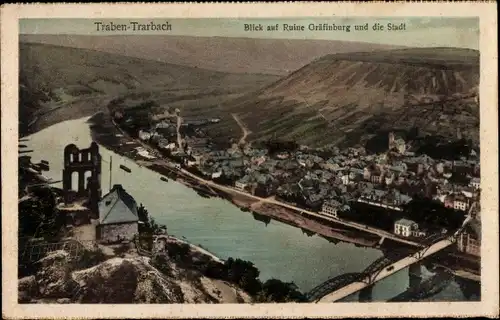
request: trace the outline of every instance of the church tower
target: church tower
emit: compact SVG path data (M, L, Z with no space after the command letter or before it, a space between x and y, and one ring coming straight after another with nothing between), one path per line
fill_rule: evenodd
M389 150L394 146L395 136L393 132L390 132L388 136L388 148Z

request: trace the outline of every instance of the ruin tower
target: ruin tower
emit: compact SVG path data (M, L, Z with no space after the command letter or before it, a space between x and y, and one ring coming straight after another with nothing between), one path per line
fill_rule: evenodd
M86 149L80 149L73 144L66 146L64 150L63 188L64 198L65 203L70 203L78 198L88 198L89 208L93 214L92 218L98 218L98 203L101 197L101 157L99 153L98 146L95 142L92 142L90 147ZM78 185L76 190L73 190L72 185L73 173L77 172ZM86 172L90 172L90 176L86 182L85 176Z

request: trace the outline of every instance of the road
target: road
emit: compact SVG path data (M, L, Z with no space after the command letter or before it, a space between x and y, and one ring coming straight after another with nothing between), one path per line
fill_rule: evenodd
M184 169L179 169L182 173L205 184L222 191L239 194L256 200L264 203L268 203L280 206L305 214L323 219L329 221L351 227L383 237L414 246L418 246L422 247L423 245L419 243L398 237L393 234L386 231L370 227L357 223L340 219L330 218L322 215L318 213L299 208L271 198L263 198L238 190L234 188L217 184L211 180L206 180L191 173Z
M380 271L376 271L366 278L361 282L355 282L348 285L321 298L318 302L327 303L334 302L346 297L367 287L399 271L418 261L422 260L431 255L453 244L454 242L448 239L444 239L432 245L428 249L424 248L417 253L402 259L394 263ZM378 272L380 272L370 282L369 279ZM421 256L418 259L414 256Z
M231 114L235 121L237 122L241 129L243 134L239 141L238 145L242 145L246 144L246 139L251 132L250 132L237 115L233 113L234 114Z
M458 236L470 221L472 217L468 216L463 222L461 228L455 232L453 236L448 237L429 246L422 249L416 253L410 255L386 267L382 271L378 270L371 274L361 282L355 282L327 295L319 300L319 302L334 302L348 296L385 278L401 270L418 261L420 261L433 254L448 247L454 243L453 238ZM371 277L374 280L370 281Z

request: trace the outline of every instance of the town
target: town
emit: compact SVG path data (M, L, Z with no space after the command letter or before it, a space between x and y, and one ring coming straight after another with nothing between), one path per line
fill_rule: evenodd
M210 125L220 122L219 118L183 118L179 109L164 109L152 102L146 102L134 107L125 107L118 101L112 101L109 106L113 122L123 132L140 141L143 146L136 149L138 158L148 160L159 158L168 159L173 162L176 169L183 169L202 179L208 179L219 185L227 186L254 196L276 200L296 207L315 212L327 218L350 220L390 232L399 237L418 242L436 234L450 234L460 227L466 216L473 217L475 222L480 222L480 179L479 150L470 147L458 154L437 159L416 151L413 141L395 132L388 132L386 152L370 153L362 146L349 147L342 150L337 147L314 149L287 141L271 141L247 143L248 131L236 115L232 115L243 131L243 138L228 145L217 144L209 135ZM476 229L463 232L458 242L458 249L477 258L480 254L480 231Z

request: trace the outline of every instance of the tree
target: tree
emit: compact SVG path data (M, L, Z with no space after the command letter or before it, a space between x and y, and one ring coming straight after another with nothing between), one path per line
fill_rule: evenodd
M55 196L50 188L43 187L32 190L33 198L19 204L19 213L18 217L19 221L19 233L20 237L43 237L48 240L52 240L58 238L64 225L65 225L64 216L60 215L57 210Z
M143 234L159 234L163 233L166 229L166 225L161 225L156 222L154 218L150 217L149 214L148 210L144 207L142 203L141 203L138 208L137 210L139 221L142 222L139 226L139 232Z
M252 294L256 294L260 289L260 282L258 279L260 272L253 264L252 262L239 259L228 258L225 262L225 265L227 269L227 280L238 285L249 293Z
M188 244L182 243L174 243L168 242L167 245L167 250L169 257L177 261L181 261L185 260L189 257L188 255L190 251L190 247Z
M257 294L257 301L260 302L306 302L307 300L304 294L299 291L297 286L292 282L284 282L277 279L270 279L265 282L262 286L262 290Z

